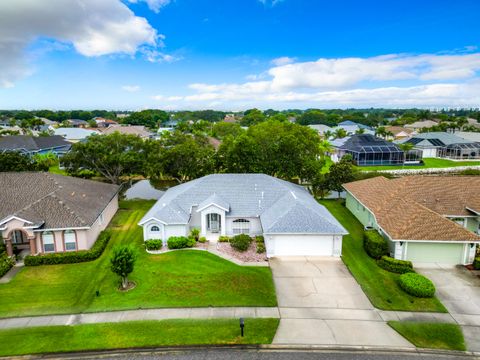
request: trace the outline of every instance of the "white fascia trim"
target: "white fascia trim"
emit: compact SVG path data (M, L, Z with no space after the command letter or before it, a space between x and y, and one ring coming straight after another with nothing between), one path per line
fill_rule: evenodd
M308 233L310 232L298 233L289 233L283 232L285 233L280 233L266 232L268 233L264 233L264 235L285 235L289 236L302 235L312 235L327 236L331 236L348 235L349 233L347 232L343 233L322 233L314 232Z
M466 207L466 209L478 215L480 215L480 212L479 212L468 207Z
M7 218L6 218L1 221L0 220L0 225L5 223L13 219L15 219L26 222L26 223L33 224L33 222L20 218L16 216L11 216Z
M451 243L456 244L475 243L479 243L480 245L480 240L460 240L452 241L432 240L412 240L392 239L393 242L418 242L423 243L421 242L428 243Z
M148 222L152 220L158 221L159 222L165 225L169 225L167 223L158 219L154 217L151 217L145 220L140 221L138 224L138 225L142 226Z
M200 212L206 208L213 205L219 208L220 209L224 210L225 212L229 212L229 209L227 209L217 204L212 202L213 203L210 203L201 208L197 209L197 212Z
M474 215L444 215L446 219L455 218L475 218L478 216Z
M33 230L35 232L54 231L73 230L87 230L91 228L89 227L66 227L64 228L48 228Z

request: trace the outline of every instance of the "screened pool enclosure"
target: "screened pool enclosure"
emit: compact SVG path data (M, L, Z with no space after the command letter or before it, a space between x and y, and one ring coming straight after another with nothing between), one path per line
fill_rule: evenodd
M438 156L443 158L456 159L460 160L463 159L480 159L480 143L471 142L473 143L461 143L451 144L442 148L438 149Z

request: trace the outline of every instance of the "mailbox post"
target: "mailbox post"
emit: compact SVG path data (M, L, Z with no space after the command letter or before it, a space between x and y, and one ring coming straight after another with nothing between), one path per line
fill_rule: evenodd
M244 335L244 326L245 328L244 319L242 318L240 318L240 322L241 336L242 338Z

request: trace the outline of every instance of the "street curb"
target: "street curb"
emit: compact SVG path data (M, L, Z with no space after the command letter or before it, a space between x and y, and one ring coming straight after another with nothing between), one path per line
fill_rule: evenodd
M436 355L444 357L454 356L467 358L480 356L480 352L459 351L416 348L407 348L360 346L346 346L314 345L232 345L228 346L224 345L213 345L209 346L201 345L196 346L181 346L142 348L135 348L89 351L84 351L64 353L56 353L29 355L0 357L3 360L22 360L53 359L66 360L84 358L93 358L100 359L106 357L115 357L135 353L136 355L163 354L204 350L214 351L219 350L244 351L273 352L313 352L320 353L324 352L347 353L361 353L380 354L384 353L388 354L407 355Z

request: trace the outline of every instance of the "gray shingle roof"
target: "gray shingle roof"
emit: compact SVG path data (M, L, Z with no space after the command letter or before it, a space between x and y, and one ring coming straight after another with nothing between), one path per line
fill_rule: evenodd
M260 217L264 233L308 233L341 234L347 233L337 220L302 187L264 174L213 174L170 188L147 213L140 222L140 225L153 217L165 223L188 224L190 217L191 206L209 203L213 197L218 201L223 201L222 207L227 204L230 209L226 216L233 217Z
M450 133L442 132L428 132L424 133L420 133L413 136L411 138L400 141L401 143L406 142L411 142L415 139L419 139L421 141L416 142L415 146L423 146L427 147L436 146L429 140L438 140L442 143L447 146L452 144L473 143L473 141L465 139Z
M222 208L227 209L227 212L230 208L230 206L228 202L227 202L215 193L214 193L198 205L198 209L201 209L210 205L214 204L219 206Z
M64 147L71 147L71 144L64 139L63 137L58 135L41 137L37 137L21 135L17 135L13 136L8 136L0 137L0 151L14 151L18 150L33 151L37 151L55 148Z
M14 173L6 172L0 174L0 197L1 201L0 212L0 221L12 216L16 216L36 224L43 224L43 228L87 227L92 225L119 190L118 186L99 182L40 172L22 172Z

